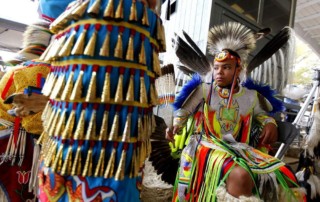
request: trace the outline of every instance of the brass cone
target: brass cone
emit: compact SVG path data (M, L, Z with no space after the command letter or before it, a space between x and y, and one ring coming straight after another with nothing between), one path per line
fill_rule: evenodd
M86 131L85 141L86 140L95 140L96 138L95 139L96 133L96 109L95 109L93 110L92 111L92 112L89 123L88 127Z
M102 56L109 56L109 52L110 40L110 33L108 30L107 33L102 45L102 47L100 49L99 55Z
M66 118L66 110L67 112L66 108L64 111L63 109L61 116L59 117L59 121L56 128L54 133L52 134L55 136L60 136L60 135L64 129L64 125Z
M156 53L155 49L153 49L153 69L154 71L157 75L161 76L161 70L160 63L157 52Z
M91 102L96 99L96 76L97 68L95 67L93 67L94 69L91 76L87 92L85 100L87 102Z
M48 89L49 85L51 85L52 80L54 76L54 73L52 69L51 71L48 75L45 82L41 92L45 95L46 93L48 96Z
M84 69L81 69L81 70L76 81L71 94L70 99L71 100L80 99L81 97L83 85L82 84L83 77L84 73Z
M64 81L65 79L65 73L62 71L64 71L63 69L59 75L59 78L58 78L55 86L54 87L50 96L50 99L54 99L58 97L59 96L60 98L59 94L61 94L62 85L63 87L65 83Z
M84 138L84 134L85 118L85 112L86 110L84 106L81 111L80 115L77 125L76 130L74 134L74 139L77 140L83 140Z
M78 145L75 157L73 162L72 165L71 175L73 176L76 175L80 175L81 171L82 158L81 157L81 147L82 146Z
M123 53L122 42L122 34L121 31L118 35L118 37L116 45L114 52L114 57L121 58L123 57Z
M139 63L144 64L146 64L146 58L145 53L144 40L142 40L141 44L141 48L139 56Z
M94 177L99 177L101 176L102 178L104 169L105 155L105 148L102 148L100 152L99 158L98 161L95 172L94 173Z
M105 75L105 79L104 81L102 93L101 98L101 102L105 103L109 101L110 99L110 85L111 85L110 81L110 77L111 67L110 66L105 68L107 68L107 70Z
M82 32L80 34L71 52L72 55L82 55L84 50L85 37L86 37L87 30L85 27Z
M140 76L140 103L147 104L148 102L147 97L147 93L145 83L144 77L142 76Z
M66 38L66 35L64 35L60 37L57 41L57 43L53 51L51 52L50 53L50 58L55 58L60 55L59 54L59 53L63 47L64 43L65 44L67 36Z
M105 11L104 9L103 18L105 19L114 18L114 0L109 0L108 4L107 5Z
M93 156L92 152L92 148L90 146L89 152L88 150L87 156L83 170L82 175L82 177L92 176L92 160Z
M46 86L45 85L45 90L43 91L43 95L48 96L49 96L52 90L53 86L54 86L57 79L57 77L58 77L56 72L54 72L52 77L51 78L50 82L49 80L48 82Z
M96 43L97 37L97 31L94 31L86 47L85 46L84 55L87 55L92 57L94 56Z
M128 142L130 141L131 129L131 112L129 112L126 119L124 130L123 132L122 139L121 141L124 142Z
M113 177L114 173L115 155L116 157L116 148L113 147L109 160L107 164L107 166L104 174L104 178L109 178Z
M103 116L103 118L101 126L98 140L101 141L107 140L108 139L107 135L108 137L108 124L109 112L106 110L105 109Z
M150 94L151 104L155 106L159 104L158 97L157 93L156 92L154 84L150 84Z
M102 0L95 0L95 1L88 10L89 11L87 11L90 16L95 18L98 17L100 9L101 1Z
M124 17L123 16L123 0L119 0L119 3L115 14L115 18L117 19L121 19L121 21Z
M70 73L65 86L64 91L63 91L61 96L61 100L66 101L71 95L71 94L73 87L74 69L75 71L76 66L71 67L73 68Z
M116 141L118 136L119 124L119 112L115 112L117 113L115 114L113 122L109 136L109 139L107 140L112 141Z
M135 21L136 23L137 19L137 15L136 2L135 0L132 0L132 4L130 10L129 21Z
M54 43L50 43L46 49L41 55L39 59L41 61L45 61L45 59L47 55L50 51L51 48L53 44Z
M79 6L71 12L71 15L73 19L78 20L82 17L85 12L90 1L88 0L85 1Z
M65 128L62 134L62 139L68 139L72 137L73 139L72 134L72 132L74 127L75 119L75 109L73 109L70 114L68 118L68 120L66 124Z
M53 119L52 123L49 128L48 133L49 136L52 137L54 133L55 129L57 125L56 125L58 120L60 117L61 108L60 107L57 111L57 113L55 113L55 115Z
M121 154L121 156L118 166L115 176L115 180L117 181L122 180L124 179L125 167L126 155L127 151L124 149Z
M128 88L126 96L126 101L134 101L134 76L132 73L130 76Z
M146 26L149 26L148 11L147 7L144 3L144 10L142 20L142 24Z
M76 35L76 31L73 31L69 37L66 42L63 46L58 54L58 56L62 57L67 56L69 56L71 52L72 46L73 48L74 40Z
M133 61L134 59L134 43L133 38L134 40L134 34L131 34L129 38L128 47L127 46L126 60L128 60Z
M116 103L120 103L123 102L123 76L124 78L123 74L120 74L119 77L116 91L115 96L115 101Z
M71 167L70 166L72 162L72 147L70 144L67 151L66 157L63 163L62 169L61 170L61 174L62 176L69 175L71 171Z
M57 155L56 155L52 165L51 168L53 172L59 172L61 171L62 163L63 148L63 144L61 144L57 153Z
M134 148L132 154L131 163L129 177L130 178L132 178L136 177L135 174L135 168L136 158L136 154L135 154L136 152Z

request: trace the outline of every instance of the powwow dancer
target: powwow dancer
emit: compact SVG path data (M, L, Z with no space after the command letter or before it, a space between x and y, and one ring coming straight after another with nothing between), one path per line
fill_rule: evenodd
M175 105L176 109L173 128L169 128L167 132L167 138L173 141L173 136L186 125L189 117L194 118L194 133L191 137L189 143L182 152L181 157L180 168L175 185L174 201L261 201L261 199L268 201L283 201L302 200L303 192L298 187L294 174L287 168L283 162L252 147L256 143L250 133L254 121L258 122L263 128L258 146L265 146L277 141L277 130L275 120L267 115L262 108L262 101L267 102L260 94L241 85L239 79L240 73L245 70L245 65L248 54L255 46L257 37L252 31L238 23L231 22L211 28L209 34L208 41L210 53L215 56L213 67L213 80L210 84L203 83L197 75L187 84L176 99ZM273 110L269 104L268 110Z
M39 176L39 201L138 201L141 184L141 170L145 159L150 152L149 138L154 127L152 107L158 101L155 93L154 80L157 74L160 74L160 65L157 52L165 50L164 32L160 19L152 9L156 1L106 0L90 0L85 1L76 1L51 24L51 30L55 32L56 36L53 42L41 58L46 61L51 61L52 68L42 92L51 98L44 112L44 132L40 139L42 143L42 160Z

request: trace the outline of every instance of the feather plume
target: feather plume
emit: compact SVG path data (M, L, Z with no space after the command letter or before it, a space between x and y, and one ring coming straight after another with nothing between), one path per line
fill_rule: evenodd
M175 101L173 105L175 110L180 109L178 108L182 108L181 107L188 97L190 97L196 88L202 83L202 79L201 79L200 75L196 74L194 74L191 80L185 85L183 87L178 96L177 96Z
M284 27L281 31L272 38L258 53L249 63L247 69L247 74L251 74L251 77L258 81L268 83L272 88L277 89L280 93L287 84L290 77L291 70L293 66L292 64L294 56L295 45L295 41L294 32L291 27Z
M182 64L192 71L196 72L201 75L205 75L212 70L208 59L207 58L201 51L197 46L193 40L186 34L188 33L183 32L184 35L187 39L188 43L179 36L175 35L176 36L173 40L173 44L175 51L176 54Z
M245 68L245 62L250 52L255 48L256 38L254 33L249 29L243 25L239 23L235 22L229 22L223 24L219 26L212 27L209 31L208 38L208 49L210 54L214 55L222 50L229 49L237 53L240 57L243 68Z

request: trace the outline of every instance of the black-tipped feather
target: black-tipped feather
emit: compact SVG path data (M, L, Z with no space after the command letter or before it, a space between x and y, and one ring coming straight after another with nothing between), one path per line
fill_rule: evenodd
M250 62L248 65L247 70L248 75L251 72L257 67L267 60L268 59L282 47L287 43L290 37L290 28L286 27L285 27L266 44L259 52Z

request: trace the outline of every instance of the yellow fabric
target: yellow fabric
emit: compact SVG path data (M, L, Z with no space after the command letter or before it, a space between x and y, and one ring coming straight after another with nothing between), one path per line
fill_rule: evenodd
M13 72L14 75L13 82L6 96L7 97L15 93L19 93L23 92L26 87L30 86L37 87L37 77L40 72L42 78L46 78L46 77L50 71L47 64L33 64L29 66L18 66L7 72L3 77L0 82L0 92L2 93ZM35 134L41 134L43 130L42 126L41 115L42 112L22 118L22 123L21 121L22 126L27 132ZM14 122L14 117L8 114L6 111L13 108L13 105L9 104L4 104L4 100L0 97L0 118L9 121ZM0 126L0 130L5 129L5 126Z

